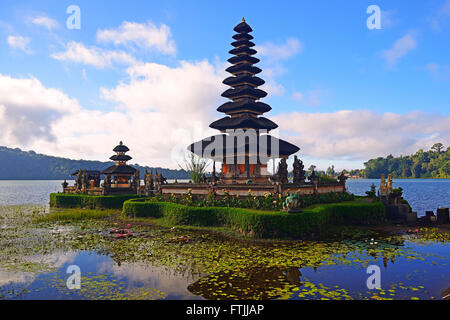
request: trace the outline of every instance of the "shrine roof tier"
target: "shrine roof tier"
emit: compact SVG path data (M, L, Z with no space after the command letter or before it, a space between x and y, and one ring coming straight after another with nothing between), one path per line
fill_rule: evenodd
M119 145L118 145L112 150L115 152L128 152L129 150L130 149L126 146L122 144L124 143L121 141L120 141Z
M244 135L232 135L223 134L210 137L194 143L189 146L188 150L200 157L213 159L220 162L225 161L229 156L252 155L260 156L261 163L266 161L269 159L262 159L266 156L269 158L273 157L278 158L283 157L287 157L299 151L300 148L288 142L266 134L256 136L256 145L251 144L251 139L246 139Z
M242 22L237 25L233 30L237 33L242 34L242 33L244 34L252 32L253 30L245 21L245 19L242 19Z
M222 131L240 129L253 129L258 130L262 129L270 131L279 127L274 122L266 118L253 116L248 113L242 113L244 114L232 117L225 117L214 122L210 124L210 127Z
M231 43L232 46L236 48L241 47L246 47L248 48L253 47L256 45L253 42L246 39L242 39L235 41Z
M243 46L245 47L241 47L235 48L229 51L230 54L235 55L249 55L251 56L256 54L257 52L256 50Z
M261 102L255 102L254 100L250 99L245 99L233 102L230 101L225 103L218 108L217 107L217 111L224 113L233 113L238 112L244 110L248 110L261 114L268 112L272 109L269 105Z
M237 41L242 40L249 40L249 41L254 39L255 38L251 35L247 33L239 33L234 35L233 34L232 38Z
M110 160L117 161L126 161L124 162L131 160L132 158L131 156L127 155L119 154L121 155L114 155L110 157Z
M102 174L114 175L116 174L133 175L136 171L136 169L130 166L126 165L114 165L112 166L111 166L102 171Z
M255 64L261 61L257 58L253 57L252 56L243 54L243 55L234 56L228 59L227 61L230 63L235 65L240 63L244 63Z
M229 67L225 70L228 72L234 75L239 75L244 73L252 75L255 75L261 72L262 71L260 68L256 67L249 63L241 63Z
M248 98L250 99L257 100L263 98L267 96L266 92L262 90L251 87L253 86L244 85L239 87L229 89L224 92L223 92L221 96L233 100L244 98Z
M241 75L229 77L225 79L222 83L232 87L235 87L244 85L250 85L255 87L263 85L265 82L264 80L258 77L249 75L250 74L241 74Z

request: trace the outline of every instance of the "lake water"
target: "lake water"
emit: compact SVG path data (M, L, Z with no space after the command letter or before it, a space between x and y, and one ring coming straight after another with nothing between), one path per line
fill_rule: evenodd
M70 223L62 222L36 224L34 217L48 214L48 193L61 190L61 181L0 181L0 299L227 299L409 299L441 299L450 293L450 239L432 230L420 230L416 233L399 235L363 234L346 241L293 241L278 243L246 241L237 241L201 231L186 231L182 229L156 228L131 224L119 226L129 228L134 237L126 239L118 239L109 231L119 225L113 220L85 220ZM449 206L450 180L394 180L394 187L403 187L405 197L417 211L433 209L439 206ZM381 290L371 290L367 288L368 266L379 266L381 274ZM81 289L67 289L68 266L79 266L81 273ZM350 192L362 195L378 180L350 180L347 185ZM176 240L187 235L191 237L189 243L181 244Z
M425 211L431 210L435 211L439 207L450 207L450 179L399 179L394 181L394 188L399 187L403 188L403 196L411 205L414 211L418 212L419 217L425 215ZM62 190L61 181L20 181L16 180L12 181L4 180L0 180L0 205L35 204L47 205L49 201L49 194L53 192L57 192ZM357 180L348 180L347 185L348 191L357 195L365 195L365 192L369 190L373 182L379 188L379 180L373 179L361 179ZM68 181L72 186L74 181Z
M107 300L126 299L237 299L241 300L272 299L442 299L450 288L450 243L448 238L444 242L432 240L434 233L415 235L380 237L355 240L320 242L308 241L293 241L281 243L238 241L198 231L189 232L191 240L188 244L176 243L170 240L184 234L182 230L143 228L133 222L129 227L135 237L126 239L116 239L107 232L114 226L112 221L85 220L78 223L41 225L29 224L31 220L26 219L36 208L8 206L0 208L0 228L2 232L0 239L0 299L103 299ZM381 290L367 288L368 266L377 266L381 274ZM79 289L68 289L67 284L72 272L67 269L71 266L78 266L81 277ZM24 220L20 221L14 220L17 216Z

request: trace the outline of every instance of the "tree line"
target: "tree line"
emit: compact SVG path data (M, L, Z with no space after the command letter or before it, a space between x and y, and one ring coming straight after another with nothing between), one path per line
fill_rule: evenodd
M435 143L428 152L421 149L414 154L407 156L394 157L390 154L385 158L381 157L374 159L372 159L364 163L365 168L363 171L364 178L379 178L383 174L388 175L390 172L394 178L450 178L450 147L445 150L442 143Z
M33 151L23 151L18 148L13 149L5 147L0 147L0 180L52 180L73 179L72 173L79 169L93 170L97 170L101 171L114 164L114 162L91 161L87 160L76 160L39 154ZM144 178L145 169L154 171L156 170L168 179L188 179L190 175L184 170L175 170L163 168L154 168L134 164L133 167L140 170L141 178Z

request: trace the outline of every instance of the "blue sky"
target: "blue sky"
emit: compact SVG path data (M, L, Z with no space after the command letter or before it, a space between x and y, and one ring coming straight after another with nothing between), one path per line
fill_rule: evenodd
M414 1L268 1L241 1L4 1L0 2L0 74L11 89L32 90L38 88L44 92L54 89L60 92L67 108L58 109L51 97L38 103L50 110L59 109L55 119L43 120L29 107L18 106L10 97L0 98L0 105L4 105L4 119L25 119L24 124L35 125L41 129L29 131L29 137L20 136L18 127L10 127L8 133L0 133L0 144L64 156L100 159L112 147L110 139L145 137L145 131L133 135L124 133L128 121L136 130L147 127L133 118L137 114L148 123L158 122L166 130L174 129L171 122L163 123L175 115L185 126L176 124L177 129L190 131L189 125L198 118L206 128L210 121L222 116L214 110L224 101L217 95L226 88L219 83L223 79L234 26L244 17L254 30L253 34L260 53L262 77L267 80L269 96L264 100L274 108L268 116L279 124L282 137L302 147L301 157L324 168L333 163L340 167L362 167L363 161L378 155L411 153L420 148L427 148L434 142L449 143L450 61L450 0ZM136 162L174 167L168 146L162 152L153 139L162 140L168 136L155 129L146 145L144 141L136 144ZM81 30L66 29L67 6L77 4L81 11ZM381 30L368 30L366 23L369 16L365 11L369 5L377 5L381 10ZM144 86L150 95L161 95L176 84L182 92L177 100L172 89L166 98L147 97L137 100L137 88ZM142 45L144 38L126 38L126 21L149 37L148 45ZM118 132L88 127L91 118L97 118L98 125L104 127L119 119ZM86 128L78 130L68 128L65 136L59 130L67 127L67 123ZM197 71L205 72L205 80L190 81L188 77L197 77ZM183 109L181 97L185 97L190 105ZM158 90L152 91L154 81L158 81ZM122 36L122 42L115 42L114 37ZM104 65L94 58L103 57ZM77 110L79 120L70 111ZM99 35L106 31L114 36ZM196 88L205 84L204 90Z

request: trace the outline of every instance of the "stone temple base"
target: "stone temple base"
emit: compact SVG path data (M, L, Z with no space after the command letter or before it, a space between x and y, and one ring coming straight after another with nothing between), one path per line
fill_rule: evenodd
M268 193L272 195L279 194L290 194L297 193L301 195L335 193L342 193L346 191L345 184L338 182L334 184L315 185L311 183L299 184L254 184L246 185L237 183L235 184L219 184L215 185L187 183L178 183L164 184L160 186L161 193L168 195L172 194L177 195L187 194L189 192L194 195L207 195L210 190L214 189L217 195L225 195L225 193L237 196L248 196L249 192L254 196L263 196Z

